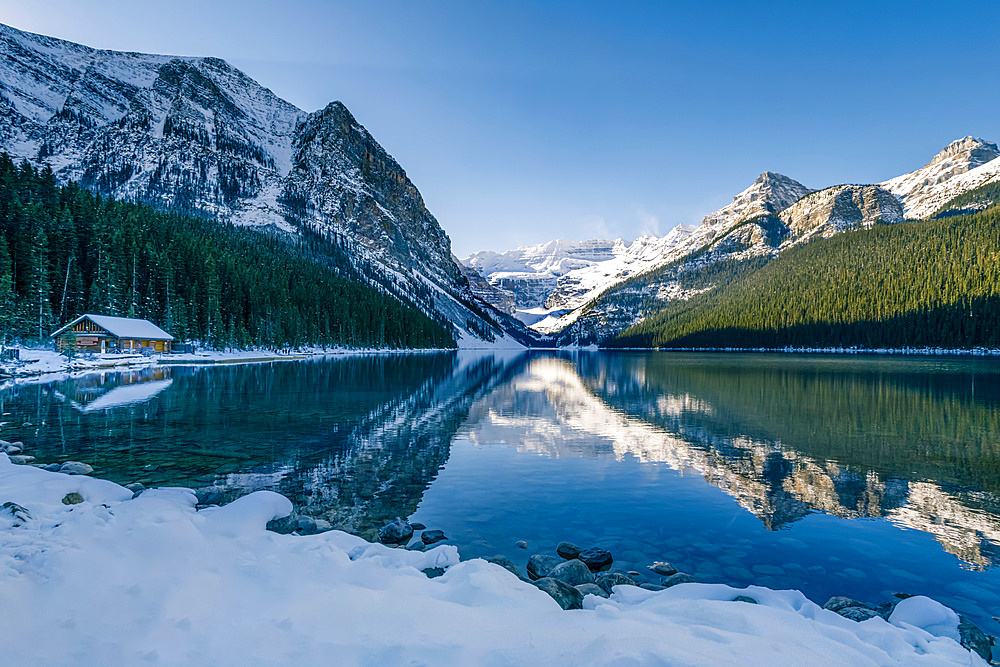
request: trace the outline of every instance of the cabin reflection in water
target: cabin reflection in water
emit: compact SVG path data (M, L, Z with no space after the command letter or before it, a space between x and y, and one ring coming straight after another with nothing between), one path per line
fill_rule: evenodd
M89 375L75 381L66 394L54 390L55 397L82 413L89 413L146 402L169 387L173 381L170 377L170 368L158 367L129 373L114 372Z

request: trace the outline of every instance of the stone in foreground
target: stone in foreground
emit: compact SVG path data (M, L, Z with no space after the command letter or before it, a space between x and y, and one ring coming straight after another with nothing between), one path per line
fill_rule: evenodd
M564 610L577 609L582 609L583 595L579 590L559 580L547 577L543 577L534 582L535 586L550 595Z
M413 534L413 527L407 522L397 517L395 520L387 524L379 530L378 537L381 542L388 544L397 544L408 541Z

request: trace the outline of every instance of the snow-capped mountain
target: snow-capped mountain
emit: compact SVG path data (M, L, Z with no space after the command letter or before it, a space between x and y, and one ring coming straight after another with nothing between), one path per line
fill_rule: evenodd
M867 228L877 224L892 224L904 221L903 207L891 193L880 186L840 185L810 194L790 206L779 214L779 218L787 225L790 236L789 244L798 243L816 237L826 237L850 229Z
M475 300L459 265L453 259L448 238L401 167L338 101L312 114L299 110L221 59L151 55L100 50L0 25L0 151L52 168L59 182L77 181L84 187L113 198L137 201L292 234L314 233L344 246L365 278L454 323L462 340L503 338L505 331L524 338L521 325Z
M878 184L900 198L906 217L910 219L921 219L931 216L943 205L952 199L974 188L1000 179L1000 151L997 144L968 136L951 143L940 152L926 165L919 169Z
M553 330L550 325L562 315L590 301L607 288L631 276L657 266L693 231L693 227L680 225L663 237L643 236L630 243L620 239L612 241L595 239L579 242L560 240L499 253L484 251L472 255L463 262L484 276L500 295L505 295L514 303L517 318L543 334Z

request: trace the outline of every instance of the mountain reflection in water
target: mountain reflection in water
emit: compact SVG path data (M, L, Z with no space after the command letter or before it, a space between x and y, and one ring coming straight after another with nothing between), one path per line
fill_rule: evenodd
M842 518L887 517L897 524L930 533L950 552L975 569L994 565L1000 555L1000 506L996 495L1000 465L1000 413L997 409L997 364L955 361L936 363L914 360L653 354L587 354L572 358L546 357L534 359L523 373L471 408L469 436L475 443L506 444L519 450L552 456L610 457L662 463L684 474L698 474L758 517L767 529L778 529L816 510Z
M283 364L188 368L172 367L80 377L47 384L14 386L0 392L1 438L23 440L40 463L78 459L94 465L97 475L122 483L192 486L214 502L225 502L255 489L273 489L291 497L301 512L329 520L336 527L371 537L385 521L414 513L448 461L456 437L556 459L575 457L665 466L686 476L697 475L727 494L771 531L790 526L816 511L847 519L878 517L930 534L971 569L990 567L1000 558L1000 365L992 361L652 353L510 354L447 353L336 358Z

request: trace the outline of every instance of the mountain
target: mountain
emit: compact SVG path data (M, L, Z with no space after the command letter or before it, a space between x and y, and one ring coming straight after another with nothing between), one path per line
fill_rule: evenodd
M728 281L716 275L713 291L695 296L685 303L672 302L606 344L625 347L714 348L852 347L867 348L997 348L1000 344L1000 293L996 285L996 258L1000 253L1000 206L976 214L871 227L792 246L767 263Z
M919 219L929 217L950 200L982 185L1000 180L1000 151L997 144L968 136L950 143L922 168L878 184L900 198L906 218Z
M310 114L286 102L225 61L207 57L177 57L100 50L0 25L0 150L39 166L50 165L59 182L75 181L98 194L206 216L236 224L264 228L292 238L313 234L345 249L364 279L455 325L458 337L468 345L514 336L528 343L531 338L516 321L476 299L451 253L450 241L401 167L340 102Z

